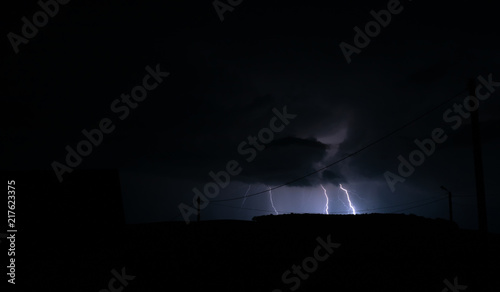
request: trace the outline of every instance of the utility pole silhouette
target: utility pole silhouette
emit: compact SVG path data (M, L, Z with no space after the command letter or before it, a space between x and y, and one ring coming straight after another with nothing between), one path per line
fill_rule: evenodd
M200 212L201 214L200 208L200 204L201 200L199 196L197 199L197 221L199 224L200 220Z
M472 139L473 144L474 162L475 175L476 187L477 207L478 217L478 228L480 232L487 232L487 222L486 209L485 194L484 179L481 144L479 120L478 114L479 108L479 101L475 95L475 79L471 78L469 81L469 94L472 98L472 100L469 100L469 104L470 108L474 108L474 103L477 103L477 109L471 112Z
M447 190L444 186L441 186L441 190L442 189L448 192L449 211L449 219L452 223L453 221L452 204L452 195L451 191Z

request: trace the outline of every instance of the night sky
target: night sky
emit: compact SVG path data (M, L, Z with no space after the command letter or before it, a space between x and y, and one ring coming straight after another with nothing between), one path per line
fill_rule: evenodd
M497 10L481 1L459 1L443 4L427 1L346 1L336 3L313 1L234 1L216 7L209 1L144 2L122 1L68 1L34 35L13 47L9 33L22 37L23 17L31 20L40 7L36 1L10 3L2 11L2 53L1 144L1 170L54 169L54 165L66 165L67 146L76 149L81 140L89 140L81 131L103 128L102 140L89 151L73 169L118 169L120 173L125 217L128 223L184 220L180 206L193 207L194 188L201 191L214 180L208 173L226 171L229 163L234 175L229 175L229 183L209 199L201 214L202 220L223 219L251 220L253 216L280 213L324 213L326 200L322 186L327 191L329 213L349 214L353 211L339 183L349 191L351 204L357 213L409 213L432 218L448 218L447 193L440 186L452 191L454 219L461 228L478 229L471 123L464 108L462 117L454 104L463 106L469 78L490 80L491 95L478 103L489 231L500 232L500 215L496 211L500 205L499 161L500 93L495 82L500 82ZM402 182L394 183L394 192L386 181L387 172L398 175L399 155L408 160L411 152L419 149L415 142L431 139L436 128L442 143L435 143L435 150ZM389 9L395 12L372 38L355 40L356 26L363 33L376 12ZM363 45L345 57L341 43L346 48ZM73 174L60 170L62 181ZM132 93L142 101L121 96ZM272 203L267 188L279 187L272 190ZM487 94L487 86L483 86L479 93Z

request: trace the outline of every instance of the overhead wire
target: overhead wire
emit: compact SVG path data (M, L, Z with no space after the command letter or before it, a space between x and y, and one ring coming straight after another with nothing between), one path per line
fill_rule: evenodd
M435 106L425 112L419 116L413 119L383 136L379 138L364 146L356 151L349 154L329 164L314 171L269 189L246 195L247 196L242 196L224 199L213 200L209 202L222 202L242 199L259 195L267 192L273 190L286 186L310 176L328 168L358 154L363 151L371 147L388 138L398 132L404 129L413 124L417 121L423 118L439 108L462 94L468 92L467 90L462 90L462 91L441 102Z

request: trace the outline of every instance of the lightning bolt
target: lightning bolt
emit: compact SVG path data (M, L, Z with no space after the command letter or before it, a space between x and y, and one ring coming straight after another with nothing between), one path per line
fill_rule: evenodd
M339 184L340 188L341 189L345 192L349 203L350 208L351 208L354 215L356 214L355 208L353 207L351 202L350 199L349 194L347 190L343 188L341 184Z
M344 203L344 201L340 199L340 189L338 189L337 196L337 200L341 202L346 208L350 208Z
M247 190L244 196L244 199L241 205L242 208L246 200L246 195L247 197L248 192L250 189L251 185L249 185Z
M274 205L272 195L271 189L269 186L268 188L270 199L270 200L272 207L274 210L276 214L276 215L280 215L279 214L276 209Z
M320 185L323 190L324 190L324 194L326 198L325 210L326 214L329 214L328 209L328 205L329 201L328 196L326 190L322 185L321 183Z

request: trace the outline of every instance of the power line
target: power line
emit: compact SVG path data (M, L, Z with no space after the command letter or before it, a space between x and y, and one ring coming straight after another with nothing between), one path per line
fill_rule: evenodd
M418 205L407 208L408 209L410 209L414 208L435 202L445 198L447 197L439 196L438 197L434 197L416 200L414 201L388 206L376 208L357 210L357 212L361 212L378 210L392 208L401 206L406 205L410 205L419 202L431 200L433 201L428 202ZM218 203L214 203L214 205L215 205L232 208L237 209L247 210L258 211L273 213L275 212L273 210L252 208L242 207L232 206ZM352 212L335 212L335 214L349 214ZM281 210L277 210L281 213L286 213L286 211ZM396 211L399 212L401 211Z
M451 197L456 198L476 198L476 195L454 195ZM492 195L486 195L486 197L499 197L500 195L496 194Z
M424 113L399 127L387 134L377 139L354 152L351 153L346 156L331 163L319 169L297 178L282 184L269 189L244 196L226 199L222 199L210 201L211 202L220 202L236 200L242 199L246 197L250 197L262 194L272 190L280 188L298 181L324 170L349 158L360 153L368 148L377 144L385 139L406 128L421 119L450 101L467 91L468 90L462 90L462 91L445 100Z
M429 200L436 198L437 197L428 198L394 205L376 208L357 210L358 212L362 212L378 210L393 208L395 207L412 204L418 202ZM218 203L214 202L213 205L237 209L241 209L246 210L263 212L270 213L274 213L274 210L262 209L233 206ZM401 212L407 210L415 208L433 203L441 200L447 197L442 197L429 202L399 210L391 213ZM457 196L453 196L453 198L472 198L476 195L459 195ZM182 216L179 214L170 219L169 221L172 221ZM349 214L352 212L334 212L334 214ZM500 197L500 195L489 195L485 197ZM454 202L456 204L462 206L470 206L468 205L462 204ZM278 210L278 212L282 213L286 213L286 211Z
M442 198L437 199L430 202L426 203L411 207L396 211L392 212L395 213L400 212L411 209L427 205L441 200L446 199L446 197L442 197Z
M232 206L223 204L215 203L213 205L221 206L226 207L237 209L247 210L256 211L267 212L274 213L274 210L260 209L244 207ZM285 213L285 211L279 210L278 211L278 212L283 213Z
M359 210L360 212L365 211L370 211L374 210L387 209L401 206L406 205L410 205L419 202L435 199L441 199L444 197L440 196L439 197L435 197L422 199L400 204L385 207L373 208L369 209Z
M411 209L427 205L437 202L441 200L446 199L446 197L442 197L425 203L410 207L396 211L389 212L392 213L396 213ZM382 208L377 208L361 210L358 210L358 212L361 212L370 210L371 211L373 210L386 209L390 207L380 207ZM351 212L343 212L341 213L335 213L338 214L348 214ZM409 204L411 203L407 203L405 204ZM390 206L393 207L395 206Z

